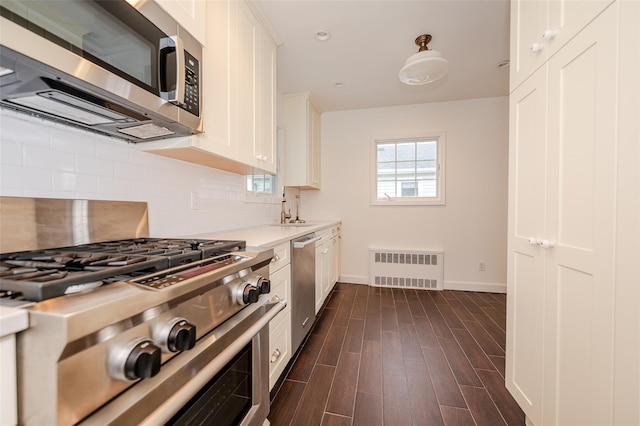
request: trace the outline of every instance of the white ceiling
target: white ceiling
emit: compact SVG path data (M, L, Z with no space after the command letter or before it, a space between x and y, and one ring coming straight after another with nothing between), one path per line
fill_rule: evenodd
M310 91L325 112L330 111L413 104L488 97L504 96L508 94L508 68L498 69L496 65L509 57L509 0L416 0L412 1L388 0L256 0L282 43L278 52L278 88L283 93ZM419 48L413 43L416 37L427 32L433 36L429 49L437 50L449 61L450 71L444 79L422 86L408 86L399 82L398 73L407 58ZM322 43L314 38L320 28L331 32L331 39ZM335 83L343 83L343 87L337 88Z

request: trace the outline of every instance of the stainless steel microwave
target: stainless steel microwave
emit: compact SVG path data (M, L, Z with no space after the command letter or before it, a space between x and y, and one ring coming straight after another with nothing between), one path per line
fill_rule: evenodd
M0 106L59 121L134 142L138 142L194 134L202 131L201 68L202 46L153 0L31 0L27 1L3 0L0 4Z

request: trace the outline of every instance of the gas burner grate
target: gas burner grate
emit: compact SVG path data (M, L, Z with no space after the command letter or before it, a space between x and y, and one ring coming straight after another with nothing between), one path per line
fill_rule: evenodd
M237 251L243 251L246 246L244 241L230 241L157 238L135 238L129 239L94 243L68 247L4 254L0 254L0 291L21 293L26 300L39 301L61 296L77 289L90 288L100 285L129 279L136 276L152 274L171 268Z

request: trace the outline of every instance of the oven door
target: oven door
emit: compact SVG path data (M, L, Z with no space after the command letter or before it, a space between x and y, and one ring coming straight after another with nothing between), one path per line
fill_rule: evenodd
M178 355L164 365L156 376L140 381L79 424L84 425L140 425L185 424L189 418L200 420L192 424L203 424L257 426L263 424L269 412L268 361L268 322L286 306L286 302L275 297L269 300L264 299L247 307L199 340L194 348ZM198 409L204 406L212 409L207 414Z

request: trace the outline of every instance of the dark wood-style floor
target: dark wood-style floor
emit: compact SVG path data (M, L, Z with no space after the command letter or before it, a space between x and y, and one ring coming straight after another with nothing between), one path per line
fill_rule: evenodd
M524 425L524 414L504 387L506 295L500 294L453 291L423 291L381 288L338 283L324 307L317 322L272 403L269 418L273 426L290 425L388 425Z

